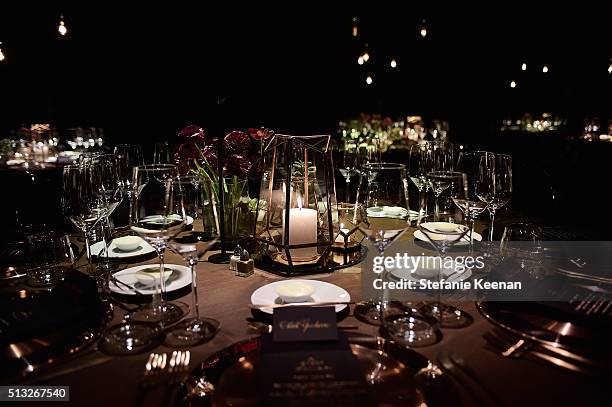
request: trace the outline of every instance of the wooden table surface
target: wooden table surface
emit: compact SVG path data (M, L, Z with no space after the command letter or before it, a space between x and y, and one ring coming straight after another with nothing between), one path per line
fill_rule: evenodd
M441 351L451 351L460 355L478 376L481 385L493 392L508 405L587 405L604 396L609 398L609 392L599 382L610 378L581 376L549 365L524 359L509 359L487 349L483 334L493 328L492 324L481 316L472 301L458 305L473 316L474 322L470 327L456 330L444 329L442 341L432 346L415 349L433 361ZM27 384L70 385L70 399L73 404L93 406L115 406L132 405L161 406L170 403L170 394L163 389L153 389L146 392L138 391L148 353L130 356L111 356L100 353L95 346L70 361L59 363L28 379ZM245 278L236 276L228 270L228 266L201 261L198 266L197 278L201 314L221 321L221 331L210 341L192 348L192 365L222 348L253 335L247 325L247 319L253 316L249 307L251 293L258 288L280 278L258 270L253 276ZM315 279L335 284L347 290L353 300L359 300L361 291L361 269L359 265L327 275L318 275ZM358 325L360 333L376 335L377 328L360 322L350 314L339 325ZM472 405L476 404L463 387L457 386L461 398L456 404ZM166 264L184 264L180 257L169 252L166 257ZM190 294L185 294L179 301L191 304ZM170 352L174 350L161 345L155 351ZM115 319L120 321L121 311L115 307ZM142 263L158 263L156 258Z

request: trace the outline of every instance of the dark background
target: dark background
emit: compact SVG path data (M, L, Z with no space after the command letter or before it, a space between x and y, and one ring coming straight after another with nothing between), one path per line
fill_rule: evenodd
M0 63L0 136L24 124L48 122L61 129L77 126L104 127L107 143L151 143L157 140L176 141L176 132L188 123L197 123L215 134L262 125L289 134L335 134L338 121L366 112L393 116L422 115L426 120L445 119L450 122L449 138L457 144L511 153L514 158L514 195L510 206L525 217L532 216L540 222L594 226L605 231L605 224L612 224L604 184L608 173L612 144L567 139L581 136L584 118L598 116L604 125L612 116L612 75L607 72L612 59L612 41L609 12L603 4L585 2L544 4L508 2L485 6L463 2L453 5L393 1L349 2L140 2L137 6L127 2L37 2L4 2L0 7L0 39L6 59ZM502 118L519 117L528 112L536 115L546 112L567 118L567 128L550 134L502 134L499 130ZM59 187L50 183L46 190L25 186L16 207L39 202ZM56 29L63 12L69 35L61 37ZM371 59L361 67L356 60L367 49ZM418 34L425 18L428 34L424 39ZM405 163L408 158L401 154L386 159ZM355 16L359 32L357 39L351 35ZM398 60L398 69L390 69L390 58ZM364 79L370 74L374 82L369 87ZM527 72L521 71L521 63L527 63ZM544 63L550 72L542 73ZM513 79L518 87L509 88Z
M3 4L0 14L0 39L7 60L0 63L1 131L5 132L27 122L51 122L62 128L77 126L103 126L112 142L130 142L172 138L179 128L190 121L218 130L264 125L282 132L333 133L337 120L366 112L401 116L414 114L450 120L452 136L471 140L493 136L503 116L547 112L568 117L570 127L579 131L585 116L609 117L612 76L607 71L612 53L609 17L604 6L580 2L566 8L560 4L543 5L503 3L491 8L467 4L451 7L437 3L428 7L410 2L389 1L365 2L164 2L128 6L129 2L58 2ZM60 13L64 15L69 34L63 38L57 31ZM367 46L371 59L361 67L356 60ZM352 37L353 17L358 18L359 37ZM425 18L429 34L423 39L418 33ZM390 69L390 58L397 58L398 69ZM369 87L364 80L369 73L375 82ZM541 73L543 63L549 66L549 74ZM516 89L509 88L510 80L518 81ZM519 69L524 61L529 67L525 73ZM216 103L225 100L222 109Z

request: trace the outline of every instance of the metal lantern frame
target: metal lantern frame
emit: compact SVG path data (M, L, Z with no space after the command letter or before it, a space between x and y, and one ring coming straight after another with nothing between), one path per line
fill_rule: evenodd
M258 200L256 212L258 218L255 223L253 237L261 246L265 252L257 262L259 268L284 275L296 275L316 272L329 271L328 262L330 253L336 233L332 216L335 205L335 183L333 169L333 162L329 149L329 144L331 139L330 135L295 136L276 134L264 147L264 168L269 170L264 172L260 187L260 199ZM322 228L319 201L315 194L317 241L312 243L290 244L290 226L292 194L292 186L295 180L294 165L299 162L294 151L303 148L303 177L298 177L298 182L303 184L307 200L309 195L310 168L314 168L314 180L318 182L317 177L322 175L325 188L324 201L325 207L324 220L327 226ZM282 214L281 239L275 239L272 231L280 228L271 226L271 217L275 194L273 193L277 171L284 174L284 201ZM312 261L300 261L293 257L291 250L316 247L317 254ZM279 154L284 154L284 168L278 168ZM270 256L270 245L276 249L276 256ZM264 211L263 228L259 218L260 211ZM323 162L315 161L318 155ZM285 261L278 261L282 255ZM264 201L266 208L261 208Z

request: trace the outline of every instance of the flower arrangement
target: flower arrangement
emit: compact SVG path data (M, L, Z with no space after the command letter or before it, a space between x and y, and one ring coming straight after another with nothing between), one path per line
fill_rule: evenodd
M263 128L256 129L251 128L246 131L231 131L222 140L208 135L201 126L191 124L179 131L178 136L184 141L179 147L175 156L175 160L180 172L184 174L192 173L204 180L210 181L214 193L219 200L219 194L223 193L224 207L225 235L230 243L236 243L244 230L249 228L249 217L255 213L257 201L249 197L248 188L248 179L258 179L261 173L263 141L273 135L273 131ZM219 149L221 145L223 156L223 178L218 175Z

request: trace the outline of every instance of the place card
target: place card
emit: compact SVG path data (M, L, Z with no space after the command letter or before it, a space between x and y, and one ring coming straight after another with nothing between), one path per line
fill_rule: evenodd
M273 341L278 342L323 341L338 341L338 336L337 321L335 307L290 306L275 308L273 316Z
M369 391L362 368L359 361L352 352L347 339L341 334L336 342L275 342L269 333L261 336L262 343L261 354L257 372L259 395L259 405L269 407L311 407L315 406L338 407L375 407L376 403Z

